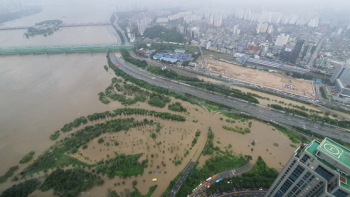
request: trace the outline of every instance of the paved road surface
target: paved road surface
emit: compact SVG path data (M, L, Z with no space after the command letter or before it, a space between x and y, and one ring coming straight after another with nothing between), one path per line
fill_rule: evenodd
M197 196L205 192L206 190L206 186L213 184L215 184L215 181L221 178L224 178L236 176L240 175L241 173L249 171L253 166L254 165L247 165L240 168L233 170L223 172L216 175L212 176L214 178L205 184L203 184L198 188L189 196L193 197L191 196Z
M195 162L193 162L191 161L188 165L184 171L182 175L178 180L171 191L170 195L168 196L173 197L175 196L177 192L180 188L183 182L186 178L190 169L194 166Z
M330 128L325 125L315 122L311 121L299 116L290 116L279 112L267 110L262 108L243 100L224 95L204 89L191 86L174 80L168 79L164 77L160 77L148 72L133 65L116 56L112 53L110 53L111 61L115 64L120 63L119 68L126 73L151 84L169 89L171 91L191 94L204 99L220 103L244 111L246 115L251 115L266 121L269 122L280 123L302 127L309 129L316 133L317 133L345 141L350 143L350 133L345 132L338 130L335 128Z
M221 192L220 192L213 194L213 197L225 197L242 196L246 196L250 195L252 197L264 197L264 196L267 191L261 191L258 189L253 188L255 189L252 190L250 189L249 188L247 192L246 189L240 189L236 190L232 189L233 190L228 190Z

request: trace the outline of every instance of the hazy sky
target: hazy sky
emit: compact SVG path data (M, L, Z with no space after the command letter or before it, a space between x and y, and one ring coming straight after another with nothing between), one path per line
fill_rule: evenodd
M121 4L128 4L147 5L145 6L154 5L167 5L169 6L179 4L177 5L201 7L202 6L219 7L228 9L229 8L233 9L239 7L257 9L262 9L274 11L281 11L296 12L310 10L324 10L322 9L331 10L350 10L350 0L194 0L190 1L186 0L19 0L26 4L48 5L79 4L85 4L103 6L111 6ZM4 1L10 1L8 0L0 0L0 3Z

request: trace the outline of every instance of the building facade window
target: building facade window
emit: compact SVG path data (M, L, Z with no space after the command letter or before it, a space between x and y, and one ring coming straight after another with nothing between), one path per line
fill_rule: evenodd
M348 193L343 191L343 190L338 189L337 191L333 193L334 196L339 197L347 197L349 194Z
M309 155L305 154L302 158L301 161L304 163L306 163L307 160L311 158Z
M334 176L334 174L330 172L326 169L320 165L315 169L315 173L316 171L317 173L328 181L330 181Z

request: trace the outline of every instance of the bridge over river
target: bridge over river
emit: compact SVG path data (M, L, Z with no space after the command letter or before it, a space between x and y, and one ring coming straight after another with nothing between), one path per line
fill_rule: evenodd
M75 53L98 52L102 52L117 51L123 49L133 49L134 45L133 43L126 43L122 44L112 43L107 43L103 44L94 44L72 45L33 45L14 46L0 47L0 55L5 55L28 54L46 54L67 53Z
M59 27L71 27L88 26L99 26L112 25L112 23L75 23L71 24L60 24ZM12 30L23 29L27 29L31 26L20 26L18 27L0 27L0 30Z

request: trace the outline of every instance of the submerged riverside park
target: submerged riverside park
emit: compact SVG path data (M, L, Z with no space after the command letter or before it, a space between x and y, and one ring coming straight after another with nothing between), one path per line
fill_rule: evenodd
M2 135L0 139L0 153L3 159L0 171L0 196L135 196L169 196L175 184L191 161L195 163L175 195L182 197L192 193L193 189L210 176L216 176L220 173L250 166L247 170L235 177L224 177L230 184L212 185L205 193L210 194L218 190L237 188L269 187L297 148L302 144L310 142L305 137L274 124L269 124L254 117L243 115L239 112L231 113L223 110L224 105L170 91L167 87L154 86L124 72L111 63L107 51L126 49L117 55L152 73L161 73L159 68L148 64L144 61L134 59L126 53L132 53L133 46L128 43L120 44L105 26L88 26L84 27L63 27L50 36L37 35L27 38L23 34L25 30L0 31L0 42L7 46L21 46L6 55L1 56L0 79L0 87L2 91L0 122ZM57 12L55 3L49 1L42 12L4 24L4 27L34 25L29 23L47 20L51 16L68 24L99 22L109 18L106 14L114 11L108 6L92 6L88 4L77 7L64 7L62 13ZM252 102L267 105L276 104L277 100L287 101L279 97L235 86L230 91L238 96L243 95ZM209 81L214 79L201 76L191 77L177 75L178 79L184 79L192 82ZM308 105L290 101L290 108L298 109L302 107L319 110ZM261 95L254 97L246 92ZM170 72L164 76L176 76Z
M221 115L214 106L200 106L195 103L181 100L136 86L118 75L123 74L111 64L107 71L101 66L96 66L96 72L110 79L105 81L103 86L98 86L95 93L89 95L99 108L89 112L81 112L59 125L51 132L46 132L46 137L41 140L47 145L40 150L35 149L34 157L25 164L20 164L18 169L0 185L3 191L14 184L23 183L34 185L44 184L30 195L37 196L45 196L53 194L62 195L65 191L52 191L51 187L44 182L49 179L57 179L58 170L64 170L67 177L72 173L83 172L93 181L83 189L84 195L93 196L102 193L106 193L108 188L117 192L130 193L137 196L139 191L143 196L150 191L155 196L161 196L174 178L182 171L189 161L199 161L195 168L199 170L195 180L200 180L224 169L228 170L243 166L249 162L254 164L260 155L266 161L268 166L279 170L288 159L286 152L293 152L292 142L283 134L271 126L259 121L249 120L238 116L231 118ZM244 135L240 133L223 129L224 125L244 130L248 128L252 131ZM179 191L179 195L187 192L194 182ZM79 166L85 171L70 171ZM17 164L18 161L8 162L9 167ZM214 134L210 139L207 135L210 129ZM82 191L70 190L72 196ZM102 99L108 99L108 105L102 103ZM220 164L223 160L231 161L224 165ZM154 106L152 100L156 100L158 106ZM157 178L158 182L152 182L152 178ZM251 160L244 155L251 155ZM125 169L125 161L129 163ZM278 148L273 144L278 143ZM29 183L24 181L34 180ZM168 109L167 105L173 106ZM220 169L215 170L219 165Z

